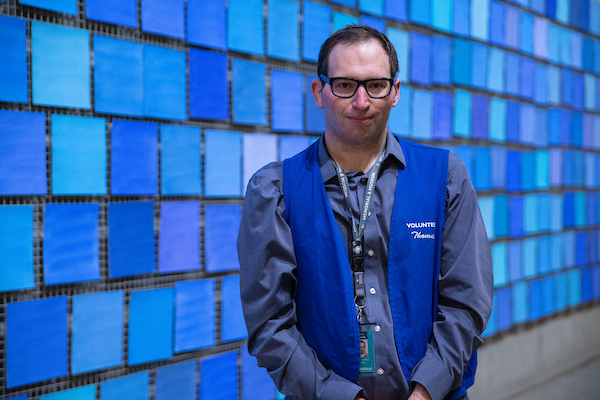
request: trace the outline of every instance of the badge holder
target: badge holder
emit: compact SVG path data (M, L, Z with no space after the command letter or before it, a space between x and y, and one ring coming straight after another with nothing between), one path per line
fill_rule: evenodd
M360 333L360 356L359 373L368 374L376 372L375 351L373 331L373 327L377 324L373 323L359 323Z

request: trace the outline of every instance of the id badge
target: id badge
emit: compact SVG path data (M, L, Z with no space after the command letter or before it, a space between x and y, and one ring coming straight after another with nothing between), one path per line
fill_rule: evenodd
M376 368L375 357L373 327L377 324L371 323L366 324L359 324L360 332L360 358L359 373L376 373Z

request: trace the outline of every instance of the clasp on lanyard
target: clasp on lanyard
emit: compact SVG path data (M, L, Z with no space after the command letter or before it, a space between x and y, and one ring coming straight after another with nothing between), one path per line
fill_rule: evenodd
M354 298L355 304L357 311L357 319L360 324L363 312L367 304L367 300L366 295L364 281L364 271L357 271L353 273L355 297Z

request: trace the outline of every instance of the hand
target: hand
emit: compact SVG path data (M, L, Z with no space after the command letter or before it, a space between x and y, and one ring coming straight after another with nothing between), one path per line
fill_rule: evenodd
M427 391L424 386L419 383L416 383L416 385L408 400L432 400L428 392Z

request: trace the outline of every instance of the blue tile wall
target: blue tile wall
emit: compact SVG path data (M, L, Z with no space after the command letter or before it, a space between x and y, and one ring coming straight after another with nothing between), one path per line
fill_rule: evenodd
M321 43L334 31L350 23L364 23L386 33L397 50L401 96L388 121L392 132L431 145L450 149L464 161L477 193L492 250L495 296L492 316L484 336L493 336L524 323L535 321L600 300L600 3L595 0L249 0L60 0L0 1L0 255L0 320L6 323L0 339L0 398L88 399L275 399L278 395L273 383L248 352L239 296L239 268L235 245L246 187L255 171L267 163L288 158L314 142L324 130L323 111L314 104L311 88Z

